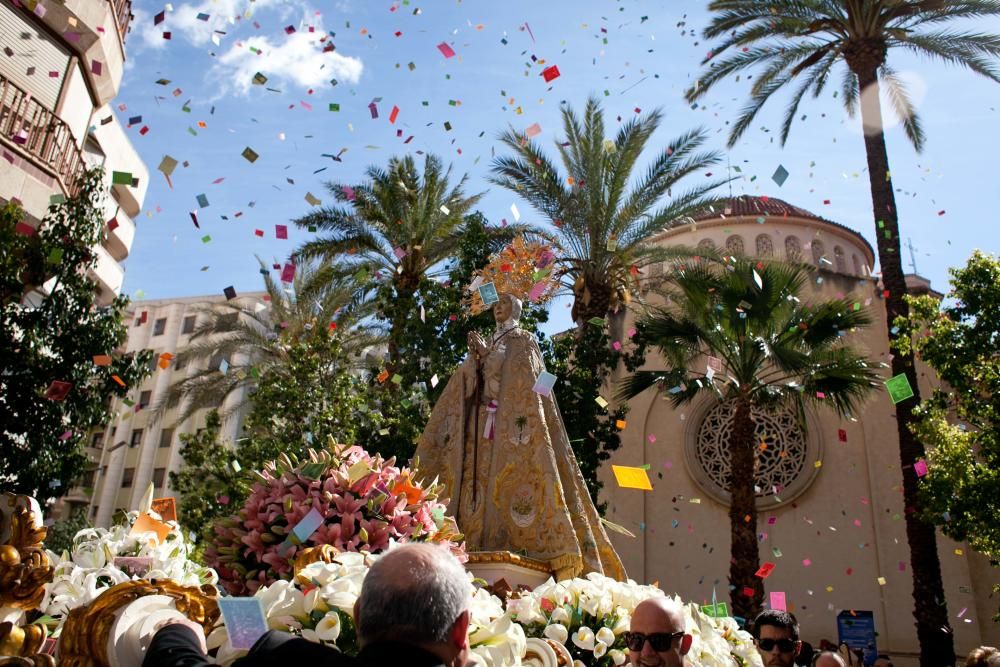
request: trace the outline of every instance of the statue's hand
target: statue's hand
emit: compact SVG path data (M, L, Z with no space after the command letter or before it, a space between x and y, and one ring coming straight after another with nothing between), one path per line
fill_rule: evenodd
M468 346L471 353L475 353L477 356L482 357L486 356L487 348L484 340L481 335L474 331L468 333Z

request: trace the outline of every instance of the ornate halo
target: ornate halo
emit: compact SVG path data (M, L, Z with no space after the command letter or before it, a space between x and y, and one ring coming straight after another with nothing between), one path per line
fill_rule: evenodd
M484 302L483 292L490 293L488 286L492 284L497 295L510 294L525 302L543 303L549 300L559 288L559 282L553 275L554 255L550 247L544 243L526 240L523 235L515 238L512 243L491 258L487 265L475 273L475 277L469 288L469 293L463 301L475 316L490 308L493 302Z

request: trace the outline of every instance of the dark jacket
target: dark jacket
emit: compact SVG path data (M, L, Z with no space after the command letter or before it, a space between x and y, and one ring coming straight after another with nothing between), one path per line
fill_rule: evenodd
M366 645L360 652L357 659L363 667L386 667L393 665L411 667L444 667L441 659L434 654L412 645L389 641L380 641Z
M271 630L256 642L247 655L233 663L239 667L266 667L274 665L282 667L304 666L315 667L352 667L358 664L356 660L330 647L282 632ZM206 667L213 664L201 650L199 642L192 629L182 625L174 624L160 629L154 637L143 661L142 667Z

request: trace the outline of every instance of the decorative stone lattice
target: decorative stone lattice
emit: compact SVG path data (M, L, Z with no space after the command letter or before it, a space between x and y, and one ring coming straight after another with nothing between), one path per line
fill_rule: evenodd
M755 423L757 466L755 473L756 497L761 498L780 494L801 476L806 467L807 442L794 414L785 408L772 411L753 410L752 417ZM730 466L728 446L732 436L731 418L734 407L732 403L721 403L707 412L698 430L695 445L695 459L716 491L716 495L722 498L728 498L728 486Z

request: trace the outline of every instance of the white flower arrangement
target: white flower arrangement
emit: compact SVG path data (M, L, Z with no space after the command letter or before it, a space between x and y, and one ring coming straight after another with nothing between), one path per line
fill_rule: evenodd
M71 609L91 603L104 591L118 584L135 579L170 579L182 585L195 586L217 583L218 577L214 570L200 565L189 559L192 550L176 522L165 522L171 529L162 541L154 532L130 532L140 512L130 512L125 522L108 529L96 528L84 529L75 535L71 552L59 554L48 551L49 557L54 566L53 580L45 586L45 595L39 609L53 620L48 624L57 636L66 617ZM130 573L115 565L115 559L123 557L148 559L149 568L141 575Z
M574 665L597 667L616 667L627 663L627 652L622 635L629 629L632 612L641 601L654 597L662 597L666 594L657 587L638 584L633 581L621 582L592 572L586 577L557 582L551 579L532 591L510 599L506 607L528 637L547 639L564 645L574 660ZM743 667L761 667L761 662L750 635L739 629L733 618L709 618L694 604L684 605L678 597L673 599L684 611L686 631L692 635L692 644L687 657L692 664L707 667L734 667L734 658Z

